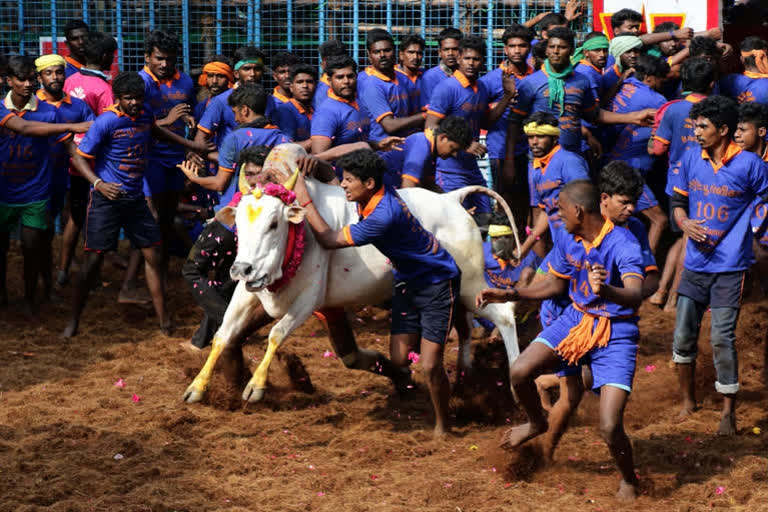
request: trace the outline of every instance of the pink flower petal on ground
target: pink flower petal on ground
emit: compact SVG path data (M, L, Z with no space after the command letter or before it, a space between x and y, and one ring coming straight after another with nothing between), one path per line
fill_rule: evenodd
M378 479L378 476L373 474L371 475L370 476L371 480L373 480L374 481Z
M326 358L336 358L336 355L331 351L326 350L323 354L323 357Z
M124 380L121 378L120 377L114 384L115 387L120 388L125 388L126 384Z
M136 403L140 402L141 398L136 394L134 393L132 396L132 400L135 404Z
M320 497L325 496L325 493L323 492L317 492L317 496Z
M413 362L414 363L418 363L420 358L419 354L416 353L412 351L408 353L408 360Z
M654 372L657 368L656 365L649 365L645 366L645 371L649 373L650 373Z
M718 486L715 491L715 494L720 495L724 494L726 490L727 489L723 486Z

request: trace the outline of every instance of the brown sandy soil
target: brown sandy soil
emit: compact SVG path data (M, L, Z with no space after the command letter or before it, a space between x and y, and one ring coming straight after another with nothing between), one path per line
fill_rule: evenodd
M495 447L506 424L521 421L506 389L503 348L476 341L484 384L465 387L467 399L453 398L458 427L445 442L431 439L432 416L423 386L408 401L395 398L387 381L370 374L346 370L338 359L322 356L329 347L325 332L314 318L293 335L285 349L301 357L317 390L309 395L292 388L284 363L274 363L266 401L247 407L219 375L205 404L187 405L180 398L203 362L205 356L189 354L178 346L191 335L200 316L174 262L171 301L178 328L173 338L159 332L151 309L116 305L121 272L104 269L105 285L93 294L83 318L80 337L64 343L57 338L68 316L69 288L57 304L41 306L32 318L22 316L19 249L14 248L10 260L10 308L0 311L0 355L5 363L0 373L0 511L210 511L517 511L550 510L587 511L638 510L695 511L714 509L768 511L768 414L762 376L764 339L768 330L768 300L748 300L740 318L738 334L743 390L739 411L739 435L729 440L714 437L720 403L714 389L708 334L702 336L699 381L702 409L682 425L672 421L678 410L675 377L669 363L673 317L643 306L641 352L633 396L626 414L626 429L633 440L643 496L630 506L613 499L619 477L596 431L596 399L587 395L559 450L556 467L530 472L535 463L527 449L509 472L510 456L499 454ZM372 319L372 308L353 316L360 344L387 351L387 321ZM244 348L252 365L263 353L264 330ZM455 341L447 351L449 369L455 364ZM535 325L520 331L525 341L535 334ZM114 386L122 378L126 387Z

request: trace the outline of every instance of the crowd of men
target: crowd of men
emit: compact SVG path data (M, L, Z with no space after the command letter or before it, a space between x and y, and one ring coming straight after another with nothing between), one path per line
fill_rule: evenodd
M165 297L169 256L175 244L190 252L183 273L206 315L191 344L205 348L220 324L234 287L227 272L236 251L235 227L208 218L222 207L237 204L243 191L271 180L260 173L271 147L293 141L308 153L301 166L327 182L340 184L360 209L360 222L334 232L318 213L300 177L295 194L319 243L330 249L373 243L392 261L395 271L391 362L379 356L376 365L408 366L408 351L419 342L440 435L447 430L447 379L442 368L443 347L455 315L459 271L453 259L408 211L395 189L420 186L444 193L469 185L487 185L477 160L489 158L494 188L506 198L525 237L519 249L512 245L513 225L497 214L487 196L471 195L464 204L488 238L484 245L488 288L477 297L479 307L490 301L541 300L541 331L510 369L510 380L530 421L505 433L504 444L511 448L542 434L550 457L586 387L600 393L600 428L622 475L620 497L633 498L637 485L630 442L623 430L623 412L632 387L637 351L639 306L644 300L677 314L671 353L679 375L683 417L694 414L697 343L702 316L710 310L717 390L724 399L719 434L734 435L739 384L734 335L746 270L755 265L765 270L768 245L765 224L768 183L768 42L748 36L737 50L721 42L719 29L701 33L666 22L641 35L642 15L626 8L611 16L612 40L599 31L585 34L580 44L568 25L579 16L577 1L570 1L564 14L547 13L503 30L503 62L486 74L486 40L449 27L437 35L438 66L422 70L426 42L414 34L396 40L384 29L371 29L366 36L368 66L361 70L342 41L328 40L319 46L322 72L287 51L269 56L251 45L208 59L197 82L178 68L179 38L163 31L152 31L145 40L145 68L108 76L117 47L114 38L73 20L64 29L70 56L9 56L3 64L7 91L0 109L0 301L7 305L6 262L11 233L19 233L23 254L24 300L32 309L39 280L45 297L73 281L72 317L62 336L75 336L92 282L123 232L133 246L119 298L123 303L144 301L136 279L143 259L145 280L162 330L173 328ZM544 415L534 378L556 371L560 400ZM53 273L54 218L66 211L58 271ZM86 252L74 279L69 270L82 232ZM744 71L726 74L725 64L733 53ZM271 91L262 86L267 71L276 85Z

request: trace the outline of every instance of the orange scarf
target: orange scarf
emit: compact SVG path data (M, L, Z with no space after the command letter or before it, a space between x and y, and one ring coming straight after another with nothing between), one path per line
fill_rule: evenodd
M583 310L575 304L572 305L577 311L581 312L583 316L580 322L570 330L568 335L561 342L557 348L558 354L570 364L575 364L585 355L591 350L596 347L604 347L608 344L611 334L611 319L607 317L593 315ZM595 319L597 319L597 324L593 331L593 324Z
M199 78L198 83L201 87L205 87L207 84L207 77L208 73L213 73L226 75L228 79L228 87L231 88L234 81L234 76L230 66L225 63L216 61L207 64L203 67L203 71Z

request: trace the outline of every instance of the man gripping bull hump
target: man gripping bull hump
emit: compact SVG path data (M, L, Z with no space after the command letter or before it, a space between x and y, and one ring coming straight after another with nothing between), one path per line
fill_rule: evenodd
M359 150L343 155L336 163L343 172L342 186L348 200L358 204L360 220L339 230L332 230L313 205L302 176L298 180L294 190L301 206L306 209L306 218L318 242L326 249L335 249L372 244L391 261L394 271L390 356L393 364L404 367L409 364L408 353L420 340L421 362L435 412L435 436L442 436L448 432L448 414L449 383L443 364L444 347L455 316L459 293L461 274L453 258L431 233L424 229L394 188L384 186L382 181L386 170L385 162L370 150Z

